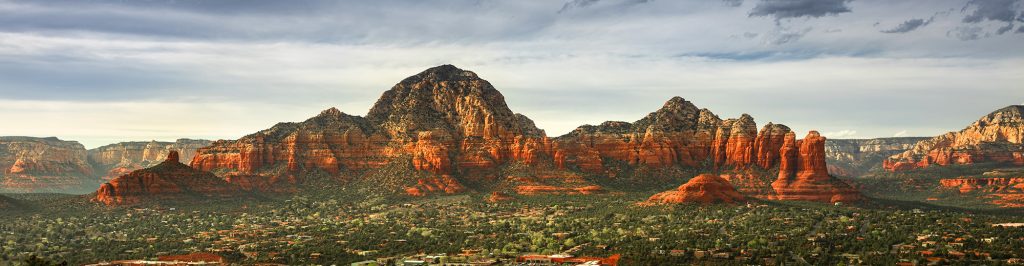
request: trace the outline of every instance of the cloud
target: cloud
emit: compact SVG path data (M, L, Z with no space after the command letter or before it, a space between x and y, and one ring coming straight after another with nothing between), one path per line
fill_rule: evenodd
M750 9L784 1L743 1L738 8L716 1L658 1L604 0L560 14L554 12L573 1L403 0L356 1L176 0L125 1L121 0L0 0L0 120L19 127L0 127L0 135L30 135L77 134L73 139L137 139L172 137L194 131L212 138L236 138L282 121L300 121L332 105L349 114L362 115L382 92L399 80L433 65L450 63L476 72L500 89L513 110L528 115L551 135L560 135L583 123L597 124L607 119L634 121L678 94L727 118L750 112L761 121L776 121L800 129L839 129L857 127L857 137L887 136L904 129L917 134L937 134L963 127L960 123L1024 97L1019 69L1024 62L1024 50L1018 48L1024 34L1008 34L967 44L938 27L974 26L989 30L975 33L973 39L993 32L1005 22L962 23L959 17L936 21L907 35L881 34L872 23L883 20L888 27L941 10L960 10L968 0L864 1L822 1L849 5L828 12L782 11L751 18ZM127 125L156 120L164 124L146 124L145 131L84 132ZM52 117L32 107L43 102L63 107ZM907 116L879 122L876 118L903 111ZM810 18L827 16L819 19L785 19L783 27L769 18ZM25 107L14 110L2 109L11 103ZM253 123L238 128L233 120ZM217 121L224 110L236 110ZM968 110L943 108L954 104ZM887 106L864 110L863 106ZM169 132L154 136L150 131Z
M904 130L897 132L894 134L893 133L893 137L903 137L907 135L908 133L908 131L907 130Z
M775 30L764 35L764 43L771 45L782 45L800 40L801 38L812 30L810 27L800 30L793 31L786 28L779 27Z
M572 0L572 1L565 3L563 6L557 13L561 13L569 11L573 9L580 8L584 8L592 5L600 1L601 0Z
M984 28L976 26L960 26L948 32L947 31L947 35L955 37L960 40L968 41L971 40L977 40L990 35L984 32Z
M824 133L825 136L829 138L837 139L853 137L857 135L857 131L855 130L845 129L847 130L842 130L834 132L828 132Z
M738 7L742 5L744 1L745 0L722 0L723 3L728 6L733 7Z
M970 0L962 10L963 13L973 8L971 13L964 17L962 21L966 23L978 23L987 20L1007 22L1011 22L1017 19L1019 15L1020 4L1021 0Z
M995 29L994 34L1001 35L1013 29L1017 22L1024 22L1024 0L970 0L960 11L967 14L961 21L967 24L977 25L986 22L1001 22L1006 24ZM967 35L967 38L959 38L962 40L975 40L984 37L992 36L989 33L981 34L979 28L975 27L970 29L972 31L978 30L979 34Z
M929 24L932 22L932 19L924 20L925 19L914 18L916 19L911 19L904 22L892 29L887 30L883 30L880 32L887 33L904 33L912 31Z
M771 16L778 20L789 18L808 17L820 17L828 15L836 15L842 13L851 12L851 9L845 4L853 0L761 0L750 12L749 16Z

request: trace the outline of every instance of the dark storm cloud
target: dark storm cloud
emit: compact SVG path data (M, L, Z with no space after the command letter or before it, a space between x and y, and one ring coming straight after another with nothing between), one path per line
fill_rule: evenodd
M887 30L883 30L880 32L887 33L904 33L912 31L929 24L932 22L932 18L927 20L923 19L915 18L916 19L911 19L904 22L894 28Z
M1004 22L1006 24L995 29L994 35L1001 35L1012 30L1016 26L1017 22L1024 22L1024 0L970 0L960 11L967 14L961 21L967 24L977 24L988 21L997 22ZM967 35L969 38L959 38L962 40L975 40L984 37L993 36L992 32L984 32L984 29L980 29L972 26L964 26L956 29L962 31L966 28L970 28L970 31L979 31L974 35Z
M961 10L964 12L971 11L968 15L963 18L963 22L968 23L978 23L986 20L1008 22L1012 22L1020 16L1019 12L1021 0L972 0Z
M789 18L808 17L820 17L828 15L834 15L842 13L851 12L851 10L846 4L853 0L762 0L750 12L749 16L769 16L773 17L777 20Z

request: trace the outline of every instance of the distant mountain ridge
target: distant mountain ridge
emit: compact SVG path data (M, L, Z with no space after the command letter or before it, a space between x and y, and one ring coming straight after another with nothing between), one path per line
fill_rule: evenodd
M101 183L131 171L155 165L163 161L169 150L180 150L184 155L183 162L188 164L195 150L211 142L204 140L180 139L174 142L149 141L145 142L121 142L87 150L83 145L75 141L67 141L52 137L45 138L15 136L11 137L0 137L0 170L0 192L30 193L41 192L71 193L75 194L91 192Z
M904 152L911 149L918 142L929 138L927 137L893 137L891 138L857 139L827 139L825 146L829 173L836 176L849 177L861 177L872 172L883 171L882 163L890 156Z
M1024 105L1012 105L995 111L982 117L959 132L951 132L916 143L913 148L905 152L889 157L884 163L884 169L891 171L900 171L928 167L932 165L948 165L955 164L966 165L986 162L1024 165Z

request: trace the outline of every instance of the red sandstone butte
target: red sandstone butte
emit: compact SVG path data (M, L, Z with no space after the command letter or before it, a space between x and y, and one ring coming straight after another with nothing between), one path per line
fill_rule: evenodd
M718 176L707 174L702 174L690 180L676 189L656 194L649 198L648 202L657 204L676 203L732 203L744 201L746 198L738 192L735 189L728 181Z
M811 131L802 141L796 141L794 133L788 133L780 150L781 160L778 177L771 185L777 194L772 199L783 200L792 200L830 202L844 202L857 201L861 199L860 193L845 183L833 178L829 175L825 161L825 153L824 148L825 138L815 131Z
M174 151L170 151L165 161L153 167L137 170L114 179L107 183L102 184L95 194L93 201L109 205L121 205L134 204L149 200L171 200L185 198L218 197L233 195L241 190L238 187L230 184L210 173L194 169L179 162L178 153Z

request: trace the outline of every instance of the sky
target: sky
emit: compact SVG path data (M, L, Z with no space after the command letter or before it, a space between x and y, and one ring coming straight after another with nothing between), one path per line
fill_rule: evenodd
M614 0L508 1L486 0L417 1L121 0L0 1L0 135L49 137L78 141L90 148L121 141L172 140L179 138L235 139L281 122L302 121L332 106L352 115L365 115L381 93L406 77L436 65L449 64L477 73L502 92L510 108L533 119L550 136L559 136L583 124L597 124L607 120L636 121L676 95L726 118L749 114L761 125L769 122L786 124L798 132L817 130L831 138L866 138L904 136L932 136L961 129L989 112L1005 106L1024 103L1024 0Z

